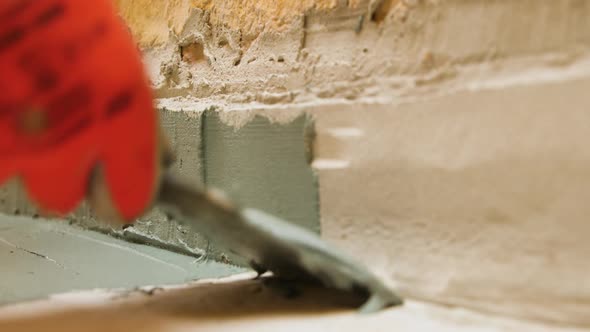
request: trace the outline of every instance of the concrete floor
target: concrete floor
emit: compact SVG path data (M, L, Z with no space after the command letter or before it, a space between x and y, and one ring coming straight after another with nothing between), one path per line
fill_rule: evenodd
M101 234L76 228L67 223L19 217L2 216L0 218L0 305L45 297L51 294L79 290L101 288L132 288L138 286L176 284L204 278L217 278L244 271L227 265L209 261L198 261L194 258L143 245L129 243Z
M169 288L150 294L143 292L118 292L98 291L61 295L47 300L0 308L0 331L22 332L117 331L140 332L233 331L397 331L585 331L581 329L512 319L479 313L460 308L445 307L409 300L404 306L369 315L358 315L349 307L359 302L351 298L319 289L305 289L299 297L287 298L258 280L252 280L252 274L214 281L201 281L188 285Z

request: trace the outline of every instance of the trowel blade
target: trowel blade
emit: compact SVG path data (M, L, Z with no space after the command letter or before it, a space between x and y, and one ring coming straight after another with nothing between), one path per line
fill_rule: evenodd
M327 287L350 292L362 291L368 295L368 299L360 309L361 312L373 312L386 307L402 304L403 300L367 269L326 243L315 233L279 218L255 209L238 209L221 195L209 190L203 190L185 183L169 175L164 175L159 194L159 203L166 211L204 235L215 241L218 246L243 258L245 262L260 272L267 270L277 276L292 279L303 278L317 280Z

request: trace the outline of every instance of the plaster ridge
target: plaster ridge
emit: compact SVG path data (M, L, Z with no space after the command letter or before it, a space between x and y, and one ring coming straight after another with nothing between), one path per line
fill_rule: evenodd
M223 96L212 96L205 98L190 96L170 98L158 98L157 105L170 110L190 109L197 110L212 107L217 109L221 121L237 129L252 120L255 115L263 116L273 123L285 124L298 117L306 108L324 105L351 104L359 103L368 104L392 104L396 105L468 91L497 90L512 87L534 84L551 84L590 77L590 52L586 50L573 52L554 52L538 55L517 57L485 64L471 64L452 68L454 74L442 80L431 80L427 79L437 74L432 74L383 77L375 80L365 87L364 91L373 91L371 95L361 95L353 100L336 96L321 99L311 91L307 97L297 98L291 102L266 104L258 102L244 103L233 103Z

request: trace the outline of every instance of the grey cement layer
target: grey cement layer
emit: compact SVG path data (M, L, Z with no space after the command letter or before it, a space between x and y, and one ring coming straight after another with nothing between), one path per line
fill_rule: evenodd
M302 116L286 124L273 123L261 117L255 117L239 129L224 125L214 111L193 110L187 111L161 108L161 123L176 156L172 171L183 178L196 184L205 184L225 191L241 205L261 209L313 230L319 232L319 212L316 179L309 164L310 156L309 147L313 126L309 118ZM96 220L88 206L84 203L68 219L78 226L97 231L132 242L146 244L195 257L208 257L226 262L232 256L216 249L215 245L206 238L177 222L170 219L155 207L130 227L123 229L108 225ZM36 214L36 209L27 199L26 194L17 182L13 181L0 188L0 212L32 216Z
M84 231L65 223L46 220L34 220L29 218L0 215L0 305L43 297L56 293L95 288L130 288L142 286L184 283L191 280L228 276L242 271L240 269L212 261L201 260L148 246L121 241L99 233Z
M73 214L67 217L76 225L108 234L131 242L148 243L154 246L196 257L207 256L210 245L207 239L191 231L182 225L168 219L162 212L155 208L150 211L129 228L123 229L108 225L96 220L92 212L86 204L82 204ZM202 111L195 111L187 112L162 109L160 113L161 125L169 140L178 161L172 166L173 172L194 183L203 183L203 165L201 161L201 119ZM17 181L11 181L0 188L0 212L14 215L18 214L31 216L36 214L36 208L28 201L26 193Z
M274 124L264 117L257 116L238 129L224 124L213 110L205 113L203 129L206 144L204 148L205 174L205 182L207 186L221 189L240 205L260 209L312 230L319 232L319 210L316 178L309 164L310 154L308 143L313 131L313 125L309 117L303 115L286 124Z
M34 205L29 202L26 192L23 189L18 180L13 179L0 186L0 213L3 213L15 215L25 215L32 216L36 214L37 210Z
M313 132L312 119L303 115L285 124L273 123L262 117L254 117L238 129L224 124L217 115L217 111L194 111L170 110L163 108L161 113L163 125L176 155L173 171L192 182L223 190L241 206L259 208L319 233L319 210L316 178L310 166L310 138ZM162 248L195 256L205 256L227 262L232 262L232 255L217 249L214 243L181 224L170 220L156 208L131 227L117 230L97 222L87 209L73 217L73 221L85 227L99 230L133 242L146 243Z
M82 206L71 219L78 225L110 234L133 242L146 243L166 249L198 257L208 255L209 241L180 224L167 218L159 209L154 208L130 227L123 229L117 229L96 220L88 207ZM161 125L169 140L172 150L177 158L171 170L188 181L199 184L203 182L203 164L201 160L201 150L202 146L201 137L201 111L173 111L162 108L160 112Z

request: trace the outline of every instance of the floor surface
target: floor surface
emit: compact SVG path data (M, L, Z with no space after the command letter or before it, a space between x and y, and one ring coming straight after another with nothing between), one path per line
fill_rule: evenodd
M244 271L218 262L200 261L194 258L143 245L135 244L115 239L106 235L73 227L63 222L0 215L0 305L45 297L51 294L77 290L101 288L132 288L138 286L176 284L204 278L213 278L231 275Z

